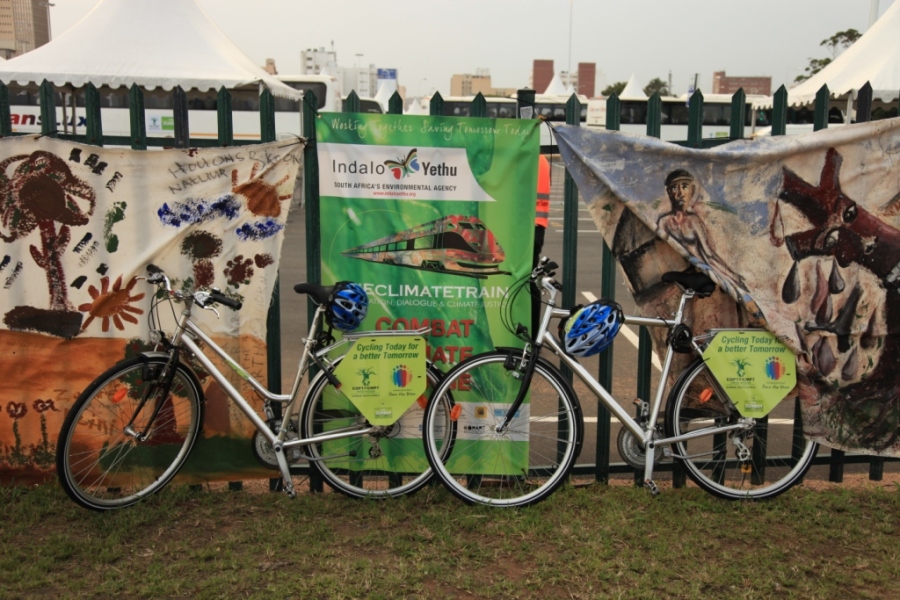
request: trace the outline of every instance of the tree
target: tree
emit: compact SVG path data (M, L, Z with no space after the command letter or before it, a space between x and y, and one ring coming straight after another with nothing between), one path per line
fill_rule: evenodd
M806 80L813 76L819 72L836 58L839 53L851 45L862 36L856 29L851 28L847 30L838 32L832 36L820 42L820 46L824 46L831 51L832 57L819 59L810 57L808 66L804 68L804 73L797 76L794 81L798 83Z
M660 96L666 96L670 95L667 83L659 78L653 78L643 89L643 91L648 97L657 92Z
M845 31L840 31L828 38L820 42L820 46L826 46L831 52L833 59L839 54L838 47L842 50L847 48L860 38L863 35L855 29L852 28Z
M612 84L608 86L601 91L601 95L607 97L614 95L612 94L620 95L628 83L624 81L620 81Z

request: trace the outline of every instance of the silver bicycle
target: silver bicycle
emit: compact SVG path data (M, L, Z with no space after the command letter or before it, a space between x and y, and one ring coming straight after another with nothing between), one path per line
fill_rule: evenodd
M545 499L567 479L580 451L584 435L582 408L570 382L543 355L551 352L582 381L621 425L617 446L625 462L642 471L645 485L654 495L660 492L653 478L654 467L665 453L683 464L690 478L705 491L725 499L759 499L775 497L800 481L817 453L817 443L806 440L791 419L750 418L742 416L700 356L715 332L695 337L684 321L685 307L692 298L710 296L716 284L702 273L667 273L662 280L679 284L684 291L673 319L623 316L626 324L669 328L668 347L653 402L639 401L639 417L632 417L548 331L553 318L568 319L572 313L555 304L562 285L553 278L557 265L544 258L535 270L511 289L505 300L508 310L517 294L535 281L549 298L536 334L532 338L524 326L510 327L512 320L506 318L508 328L525 340L524 349L503 348L470 357L448 372L436 389L424 419L424 437L427 457L438 478L453 494L467 503L509 507L527 506ZM664 417L660 423L665 386L676 351L693 353L698 357L679 375L668 396ZM451 417L448 438L446 412L448 405ZM446 453L447 443L453 445L449 459Z
M217 303L239 311L241 304L217 291L175 291L170 280L159 268L150 265L147 281L159 287L151 300L150 327L157 348L116 364L93 381L78 398L64 421L57 447L57 474L62 487L75 502L89 509L106 510L133 505L164 487L177 474L191 452L204 425L204 394L199 373L212 378L256 428L251 450L263 465L280 472L286 494L295 497L290 467L306 460L333 489L353 497L384 498L412 493L426 484L432 475L422 447L421 424L428 397L439 381L440 372L428 364L426 392L391 424L372 425L342 392L335 371L353 341L368 337L392 341L426 334L427 330L360 332L347 333L337 342L324 324L334 288L310 283L297 284L294 289L313 298L317 305L290 394L271 394L190 319L195 308L214 310ZM246 381L262 400L261 416L207 356L210 350ZM159 305L183 304L172 336L161 331ZM303 395L299 394L301 382L313 364L318 369ZM275 405L283 406L283 417L276 418ZM442 444L448 452L451 444Z

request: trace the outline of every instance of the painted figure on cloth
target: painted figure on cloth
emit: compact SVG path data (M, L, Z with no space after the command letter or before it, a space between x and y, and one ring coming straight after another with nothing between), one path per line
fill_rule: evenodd
M690 262L696 267L711 276L727 292L743 300L745 305L751 313L757 314L759 310L748 292L743 278L729 267L718 254L701 216L691 209L700 197L698 186L692 174L685 169L676 169L666 177L665 187L671 206L671 210L661 215L657 221L657 233L665 240L675 240L691 257Z

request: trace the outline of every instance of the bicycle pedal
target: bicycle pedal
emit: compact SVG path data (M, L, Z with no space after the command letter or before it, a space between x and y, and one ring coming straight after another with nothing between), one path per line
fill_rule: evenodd
M656 483L652 480L649 479L644 482L645 486L651 494L651 496L657 496L661 493Z

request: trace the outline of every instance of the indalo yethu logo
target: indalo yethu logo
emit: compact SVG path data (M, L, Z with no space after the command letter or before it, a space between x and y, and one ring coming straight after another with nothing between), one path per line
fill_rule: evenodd
M386 160L384 163L388 168L395 179L400 180L415 172L419 171L420 167L417 156L417 149L413 148L407 155L406 159L400 158L396 160Z

